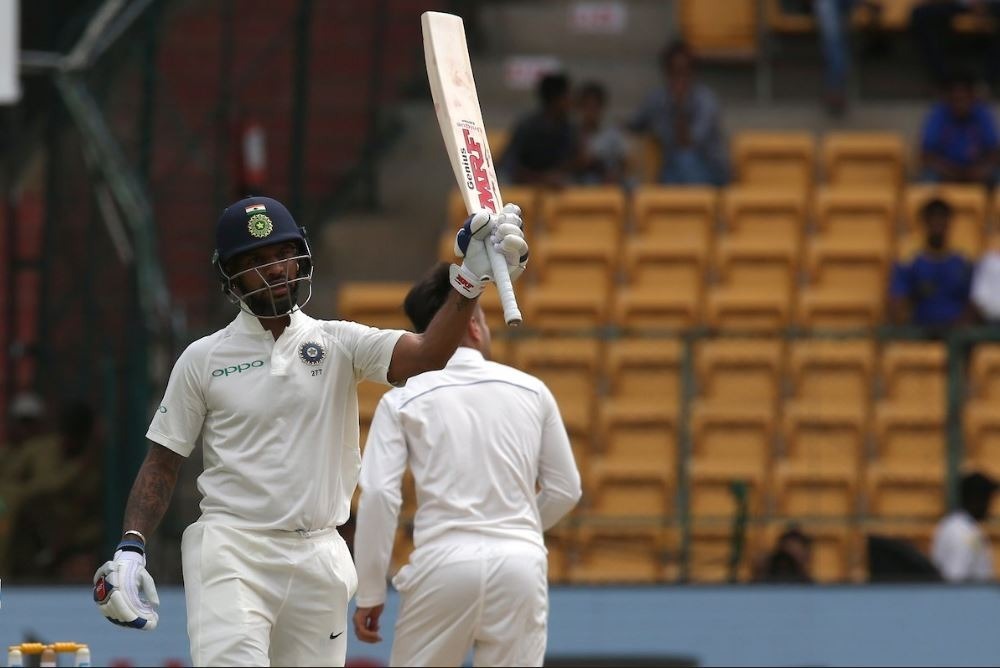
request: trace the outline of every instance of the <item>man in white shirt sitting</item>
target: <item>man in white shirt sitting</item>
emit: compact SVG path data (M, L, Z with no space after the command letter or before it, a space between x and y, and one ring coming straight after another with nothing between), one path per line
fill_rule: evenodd
M935 530L931 554L932 560L946 582L992 581L995 577L990 540L980 525L986 518L993 493L997 490L997 482L982 473L974 472L963 476L961 481L960 498L960 508L943 518Z
M386 581L401 502L401 483L407 465L413 472L418 505L414 525L414 553L392 581L402 598L389 665L398 666L459 666L472 648L475 666L541 666L547 639L547 562L542 533L572 509L581 496L580 478L557 404L542 380L489 360L490 333L480 306L476 306L461 345L443 370L412 377L404 388L389 390L378 404L362 460L361 489L354 549L359 581L354 627L361 642L379 643L380 618L386 597ZM449 289L447 265L440 265L410 291L403 305L417 332L423 331L443 303Z

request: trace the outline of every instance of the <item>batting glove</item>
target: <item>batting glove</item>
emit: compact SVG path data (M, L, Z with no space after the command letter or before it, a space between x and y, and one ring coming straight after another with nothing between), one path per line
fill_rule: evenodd
M158 620L156 608L159 604L159 598L152 578L145 568L146 562L142 543L124 540L118 547L113 559L102 565L95 574L93 596L99 610L108 620L117 625L145 630L152 630L156 628Z
M486 249L486 244L491 244L493 248L504 256L512 283L523 273L529 255L528 246L524 238L521 210L517 205L507 204L497 215L484 209L469 217L456 236L455 254L464 258L462 266L452 265L450 274L452 286L467 298L479 297L488 282L494 281L493 271Z

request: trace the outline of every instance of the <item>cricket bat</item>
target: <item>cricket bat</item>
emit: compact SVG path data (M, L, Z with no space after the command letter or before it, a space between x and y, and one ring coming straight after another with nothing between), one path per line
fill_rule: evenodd
M463 21L459 16L436 12L424 12L421 17L426 67L436 113L448 155L467 210L471 214L482 209L499 212L502 204L493 161L488 144L469 56ZM503 309L505 321L509 327L521 324L522 318L516 302L505 258L489 244L485 244Z

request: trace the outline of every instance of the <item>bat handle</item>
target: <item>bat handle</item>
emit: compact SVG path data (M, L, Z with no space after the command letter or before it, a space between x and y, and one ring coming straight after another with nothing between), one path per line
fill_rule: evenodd
M487 254L490 260L496 285L500 298L506 324L510 327L519 326L522 322L522 316L517 304L510 277L506 260L503 254L497 251L487 238L485 242Z

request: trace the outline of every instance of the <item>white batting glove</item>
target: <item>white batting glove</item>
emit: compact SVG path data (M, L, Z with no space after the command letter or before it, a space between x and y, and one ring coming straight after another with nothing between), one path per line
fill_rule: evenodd
M94 577L94 598L99 610L108 620L117 625L145 630L153 630L157 627L159 598L152 578L145 568L146 559L143 552L120 548L127 544L123 542L115 553L113 560L107 562L98 569ZM131 547L139 543L128 543Z
M460 293L469 298L479 297L488 282L494 281L492 268L486 249L487 243L504 256L512 283L523 273L529 255L528 246L524 238L520 207L514 204L506 204L500 213L494 214L484 209L469 217L456 236L455 254L464 258L462 266L451 265L451 283Z

